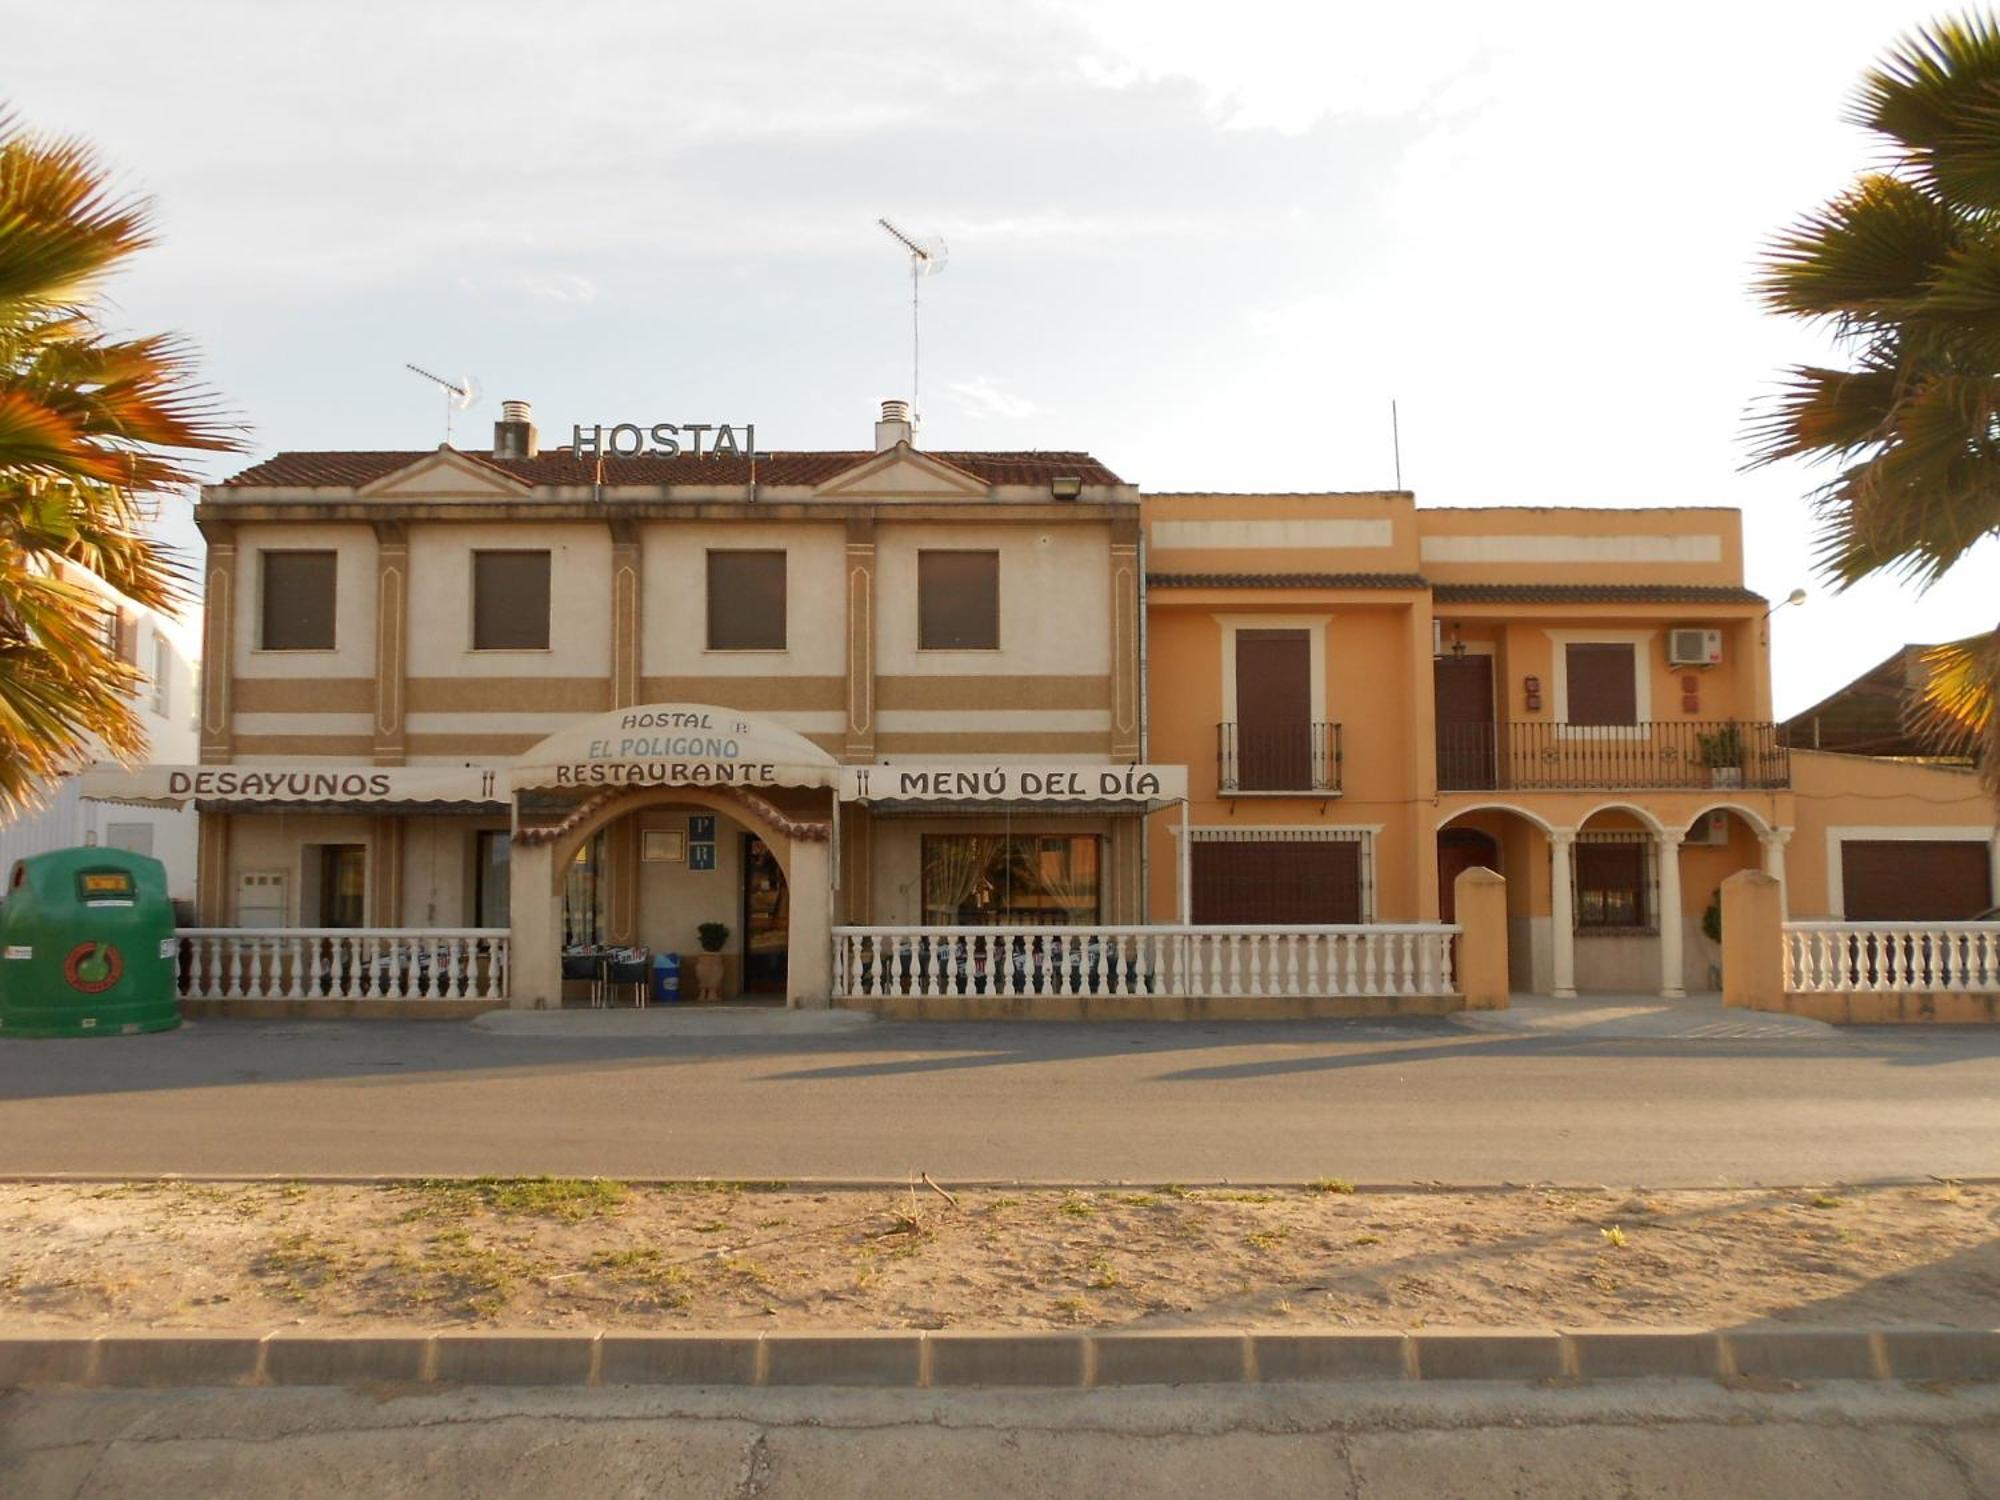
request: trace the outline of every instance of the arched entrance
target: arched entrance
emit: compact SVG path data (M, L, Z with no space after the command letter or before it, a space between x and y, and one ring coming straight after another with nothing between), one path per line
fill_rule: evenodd
M733 998L754 978L794 1005L826 1004L830 987L831 830L838 765L829 754L793 732L711 705L659 704L613 712L568 728L523 755L513 768L516 828L511 857L515 1004L544 1007L563 1003L565 967L588 974L591 960L615 949L622 963L668 951L683 956L683 996L704 940L720 940L719 994Z
M1505 876L1508 920L1509 985L1519 993L1549 993L1553 985L1553 939L1550 920L1550 848L1547 824L1530 812L1510 805L1496 804L1465 808L1452 815L1436 832L1441 920L1455 919L1455 877L1464 869L1482 866Z

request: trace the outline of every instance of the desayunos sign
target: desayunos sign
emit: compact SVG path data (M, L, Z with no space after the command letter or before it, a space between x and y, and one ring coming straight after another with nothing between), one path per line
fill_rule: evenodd
M746 456L755 454L754 425L684 423L573 425L572 449L578 457L593 458L604 456L629 457L647 454L662 457L677 457L684 452L693 457ZM704 453L703 441L706 434L713 434Z

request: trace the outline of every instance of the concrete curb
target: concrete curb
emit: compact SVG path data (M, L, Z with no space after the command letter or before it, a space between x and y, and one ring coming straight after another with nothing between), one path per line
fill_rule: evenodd
M617 1386L1095 1387L1348 1380L1505 1381L1676 1378L1789 1382L1815 1380L2000 1380L2000 1331L1932 1328L1846 1329L1428 1329L1417 1332L1291 1329L1105 1329L1084 1331L674 1332L482 1332L319 1334L289 1328L268 1333L121 1333L82 1337L0 1336L0 1387L147 1387L416 1385Z

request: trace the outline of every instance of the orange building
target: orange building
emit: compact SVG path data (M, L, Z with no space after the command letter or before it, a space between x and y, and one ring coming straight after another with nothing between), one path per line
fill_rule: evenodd
M1418 508L1408 492L1264 495L1162 494L1144 496L1147 709L1143 758L1190 768L1188 829L1157 815L1149 828L1148 866L1182 876L1149 881L1151 919L1250 925L1450 921L1453 876L1476 865L1506 877L1513 988L1544 994L1718 988L1719 883L1738 869L1760 869L1784 880L1791 919L1964 919L1993 905L2000 880L1993 807L1967 770L1790 749L1773 720L1766 600L1744 587L1740 515L1730 509Z

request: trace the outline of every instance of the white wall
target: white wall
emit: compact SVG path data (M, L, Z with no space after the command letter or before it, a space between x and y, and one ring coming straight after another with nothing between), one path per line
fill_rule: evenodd
M1106 528L1077 526L1043 527L1032 525L901 525L885 522L877 526L877 676L1005 674L1093 675L1111 672L1109 534ZM932 548L950 550L997 550L1000 554L1000 648L996 651L918 651L918 552Z

